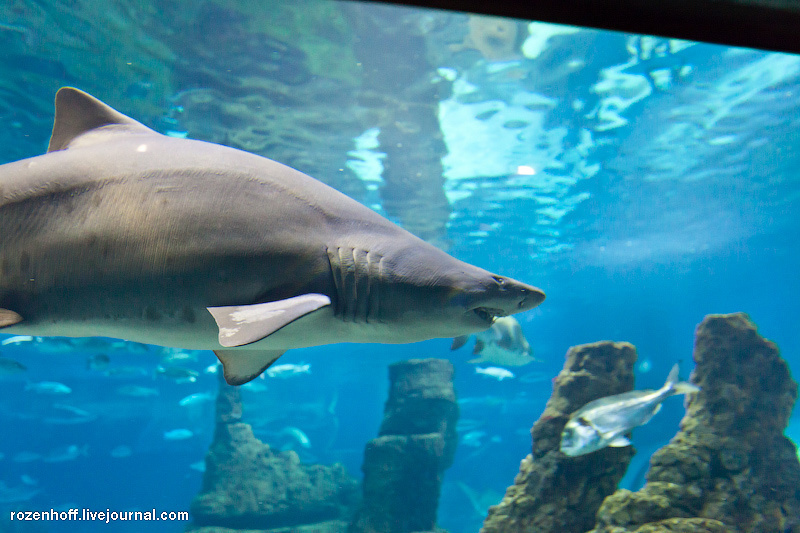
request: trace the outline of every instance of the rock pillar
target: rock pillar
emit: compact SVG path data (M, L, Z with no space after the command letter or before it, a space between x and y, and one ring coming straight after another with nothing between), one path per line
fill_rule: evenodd
M634 347L627 343L600 342L573 347L568 351L565 366L555 380L553 392L544 412L531 430L533 440L532 453L522 461L519 474L499 505L491 507L480 533L584 533L595 525L595 514L605 497L613 492L623 475L634 452L631 447L605 449L579 457L567 457L559 451L562 431L571 414L585 404L598 398L630 391L633 387L633 368L637 355Z
M639 492L620 490L605 500L597 515L598 523L593 533L676 532L800 533L800 467L795 446L783 434L797 396L797 386L775 344L761 337L746 314L708 315L697 328L694 353L695 369L691 379L702 391L687 398L687 412L681 423L681 430L668 445L656 452L651 459L646 485Z
M364 475L363 506L351 525L350 533L408 533L434 530L443 472L452 464L457 443L456 426L458 411L453 384L453 365L446 360L428 359L403 361L390 366L390 392L378 437L367 444L363 467Z

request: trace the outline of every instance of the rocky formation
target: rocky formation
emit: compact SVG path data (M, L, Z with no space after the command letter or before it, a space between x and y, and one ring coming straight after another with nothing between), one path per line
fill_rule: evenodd
M401 533L431 531L435 530L436 516L443 473L452 463L457 443L456 426L458 411L453 384L453 366L446 360L428 359L403 361L390 366L390 392L378 437L367 444L363 466L364 476L363 506L350 526L351 533Z
M343 466L303 465L294 451L275 452L267 445L255 438L249 425L241 422L241 402L239 388L228 386L220 377L220 389L216 404L216 428L213 442L206 456L206 469L200 494L192 502L191 509L193 524L188 530L207 533L234 530L280 530L284 528L299 529L312 533L336 533L344 531L358 500L358 484L345 471Z
M605 497L614 491L634 453L631 447L621 448L608 448L583 456L571 458L559 452L561 433L571 413L592 400L633 390L633 368L637 355L634 347L627 343L600 342L574 347L568 351L564 368L555 380L553 393L542 415L532 428L533 445L531 454L522 461L520 472L499 505L491 507L481 533L582 533L592 528L595 523L595 514Z
M770 533L800 533L800 469L795 446L782 435L797 396L797 386L774 344L758 335L755 326L744 313L727 315L710 315L697 327L694 354L696 367L691 380L701 387L701 392L688 398L687 412L681 424L681 430L669 444L653 455L646 485L639 492L620 490L605 500L597 515L598 523L593 533L713 532Z

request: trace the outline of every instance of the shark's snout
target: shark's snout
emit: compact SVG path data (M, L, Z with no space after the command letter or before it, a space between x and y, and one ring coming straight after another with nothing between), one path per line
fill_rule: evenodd
M471 310L479 317L490 324L498 317L511 315L534 308L544 301L545 295L543 291L533 286L505 277L493 275L491 279L490 286L485 288L485 292L483 296Z
M520 294L520 299L518 303L518 310L521 311L531 309L539 305L544 301L546 296L544 292L536 287L525 285L520 283L521 287L519 288Z
M545 293L536 287L526 284L510 278L495 275L492 276L494 284L494 290L490 291L496 295L496 299L498 303L498 309L504 311L503 315L507 315L528 310L537 306L543 302L545 298Z

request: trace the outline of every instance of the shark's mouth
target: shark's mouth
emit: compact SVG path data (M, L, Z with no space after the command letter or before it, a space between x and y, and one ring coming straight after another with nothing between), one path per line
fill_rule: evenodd
M491 325L498 316L504 316L508 313L500 309L483 307L479 307L472 310L479 317L486 322Z

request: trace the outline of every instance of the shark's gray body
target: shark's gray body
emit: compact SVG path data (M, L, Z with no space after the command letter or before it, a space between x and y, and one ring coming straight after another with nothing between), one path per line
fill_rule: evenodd
M77 89L63 88L56 97L56 120L48 154L0 166L0 332L32 335L105 336L167 346L215 350L222 360L228 382L242 383L258 375L286 349L342 342L400 343L472 333L490 327L493 317L530 309L545 299L541 290L461 262L421 240L348 197L314 179L269 159L218 145L162 136Z

